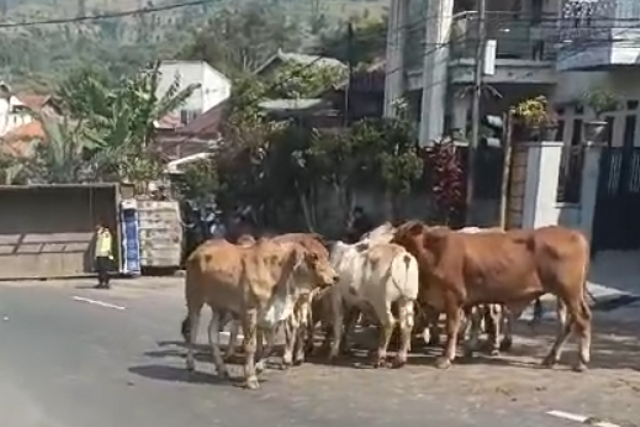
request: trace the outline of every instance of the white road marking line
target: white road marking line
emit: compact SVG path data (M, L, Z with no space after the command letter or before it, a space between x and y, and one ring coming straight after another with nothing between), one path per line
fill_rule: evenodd
M111 308L118 310L125 310L125 306L120 306L105 302L101 301L78 296L73 296L73 300L87 303L100 306L102 307Z
M572 421L597 427L621 427L619 425L605 421L595 421L592 417L588 417L583 415L566 412L564 411L553 410L545 413L548 415Z

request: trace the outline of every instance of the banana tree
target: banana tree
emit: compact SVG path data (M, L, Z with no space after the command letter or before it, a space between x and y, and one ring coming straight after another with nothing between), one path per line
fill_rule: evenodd
M161 163L151 146L155 136L155 125L156 121L176 110L186 101L200 85L192 84L181 90L181 83L177 75L163 95L159 93L161 75L158 62L134 76L124 79L117 85L110 85L94 71L90 70L77 74L74 78L76 82L71 81L61 87L58 95L71 114L86 120L88 126L93 132L92 141L94 145L91 156L94 167L104 179L118 179L133 182L150 180L157 177L161 169Z

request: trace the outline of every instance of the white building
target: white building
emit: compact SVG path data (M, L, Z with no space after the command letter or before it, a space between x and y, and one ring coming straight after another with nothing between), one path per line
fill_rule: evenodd
M173 82L177 75L180 80L181 88L184 88L191 84L199 84L200 88L196 90L188 101L182 107L179 112L180 120L183 125L191 121L196 117L212 108L217 106L229 98L231 91L231 81L225 76L204 61L167 60L161 62L160 69L162 76L158 91L158 96L162 96Z
M604 114L608 124L607 146L601 149L597 184L587 192L596 197L593 227L594 244L600 249L640 249L640 119L640 0L487 0L486 39L496 40L495 72L483 79L503 96L499 99L484 96L480 114L502 114L519 101L537 95L547 95L560 117L557 139L567 145L579 146L582 141L583 122L593 119L593 112L575 104L586 90L604 86L623 101L617 110ZM393 114L394 101L404 95L418 119L420 143L425 144L454 129L469 130L471 102L470 91L461 90L473 84L477 31L477 0L390 0L386 71L385 114ZM587 196L582 190L575 200L568 201L556 194L558 204L579 206ZM571 162L563 159L565 170ZM577 160L579 170L584 160Z
M4 83L0 83L0 137L17 128L34 120L25 104L13 94L10 87Z
M533 95L544 94L555 104L568 106L590 87L605 85L626 101L620 110L610 115L614 119L612 141L613 146L623 145L623 139L635 139L640 133L640 120L636 120L634 138L630 136L627 116L636 116L637 102L640 98L640 2L635 0L487 0L487 38L497 40L495 75L486 76L484 80L503 95L502 99L483 99L483 114L500 114L517 101ZM390 0L387 63L386 112L391 113L393 100L403 95L409 99L420 119L420 136L421 144L440 137L446 129L465 129L469 119L470 96L460 97L461 89L473 83L473 76L477 17L475 0ZM561 110L566 122L582 118L583 113L567 107ZM564 139L569 141L573 138L572 126L566 123Z

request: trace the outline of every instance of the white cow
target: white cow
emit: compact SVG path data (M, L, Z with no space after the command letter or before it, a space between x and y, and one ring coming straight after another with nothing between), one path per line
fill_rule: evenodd
M414 303L417 298L419 285L418 264L415 258L399 245L388 243L393 235L393 227L388 226L386 232L376 233L372 239L371 234L356 244L349 244L339 241L334 244L331 253L331 262L339 276L339 281L331 291L331 309L333 316L333 339L329 357L333 359L338 356L344 323L345 307L355 307L377 319L381 327L376 366L386 366L386 352L394 327L398 322L401 333L401 345L395 361L396 366L403 366L407 360L414 319ZM395 303L398 308L398 320L392 315L391 306Z

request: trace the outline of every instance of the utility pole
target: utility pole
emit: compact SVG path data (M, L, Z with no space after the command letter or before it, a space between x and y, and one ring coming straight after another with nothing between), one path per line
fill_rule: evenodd
M512 152L513 116L511 112L508 112L503 115L504 118L503 122L504 130L502 135L504 156L500 197L500 221L499 226L504 230L506 230L508 225L508 215L509 191L511 174Z
M354 51L353 47L354 31L353 25L350 19L347 25L347 37L346 54L348 65L348 81L345 89L344 102L344 122L343 124L345 128L351 125L351 107L350 103L351 89L354 71L353 57Z
M477 38L474 77L472 112L472 129L471 140L468 149L466 198L466 221L467 225L471 225L472 213L472 208L474 197L476 152L479 144L480 130L480 105L482 93L486 38L485 24L486 22L486 0L478 0L477 23Z

